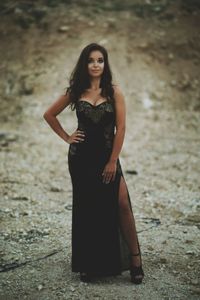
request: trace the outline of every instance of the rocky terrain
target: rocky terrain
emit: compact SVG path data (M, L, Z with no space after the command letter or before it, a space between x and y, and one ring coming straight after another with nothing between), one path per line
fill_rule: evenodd
M200 6L198 0L122 1L55 0L27 1L4 1L0 5L0 33L1 37L0 66L0 99L1 103L0 156L0 173L1 257L0 272L1 282L0 299L56 300L61 299L140 299L145 300L200 299L200 241L199 237L200 223L200 85ZM48 106L64 93L71 72L83 47L92 42L98 42L105 46L108 51L114 81L120 85L125 95L127 110L127 130L120 159L130 194L142 253L145 278L142 285L136 286L131 283L129 273L125 272L119 276L99 279L92 283L80 283L79 275L71 272L70 264L71 256L71 225L72 189L68 167L67 155L69 146L54 133L42 117ZM64 129L70 134L75 130L77 122L75 112L67 108L58 117Z

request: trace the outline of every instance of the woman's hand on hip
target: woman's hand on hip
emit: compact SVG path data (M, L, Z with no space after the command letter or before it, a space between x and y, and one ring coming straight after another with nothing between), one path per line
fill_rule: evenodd
M83 141L84 141L84 137L85 137L84 131L80 130L76 130L73 134L68 137L67 142L67 143L71 144L72 143L79 143Z

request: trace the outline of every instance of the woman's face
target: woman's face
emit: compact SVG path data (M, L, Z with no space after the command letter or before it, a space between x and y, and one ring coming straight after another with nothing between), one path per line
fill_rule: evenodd
M88 72L90 76L94 77L98 77L102 75L104 67L104 59L103 55L100 51L96 50L92 51L91 52L88 59Z

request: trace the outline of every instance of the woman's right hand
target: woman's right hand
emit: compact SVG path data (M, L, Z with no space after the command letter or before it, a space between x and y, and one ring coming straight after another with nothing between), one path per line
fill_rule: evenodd
M78 143L84 141L84 137L85 137L84 131L80 130L76 130L73 134L68 137L67 142L67 143L71 144L74 143Z

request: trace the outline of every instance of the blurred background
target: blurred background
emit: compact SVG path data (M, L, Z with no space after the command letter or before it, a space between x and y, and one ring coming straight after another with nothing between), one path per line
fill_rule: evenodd
M136 299L199 299L200 291L199 272L200 246L198 237L200 226L200 149L200 0L116 0L108 1L92 0L37 0L12 1L5 0L0 2L0 127L0 150L1 230L1 299L133 299L133 291ZM128 282L128 271L122 276L103 279L91 286L79 283L79 278L70 270L72 189L67 162L68 145L53 132L43 118L43 113L66 89L70 75L83 48L91 42L98 42L107 49L114 82L120 85L125 97L127 109L127 130L120 158L130 194L142 251L144 268L146 275L143 286L136 288ZM58 117L64 129L70 134L76 129L76 113L67 108Z

